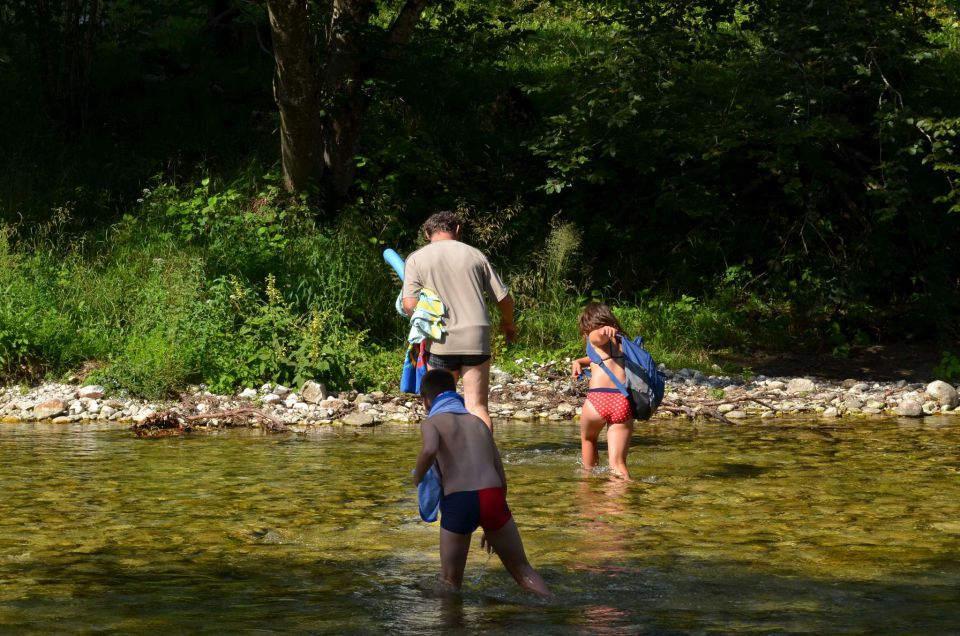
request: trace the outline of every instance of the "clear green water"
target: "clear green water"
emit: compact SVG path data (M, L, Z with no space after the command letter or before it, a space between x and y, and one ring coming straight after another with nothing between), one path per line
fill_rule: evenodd
M578 474L575 426L502 423L496 431L510 481L510 502L531 559L558 595L548 602L520 594L497 560L475 550L469 561L464 594L452 600L431 593L438 565L437 527L418 522L409 474L419 442L417 427L396 426L303 437L236 433L153 440L137 439L123 429L40 425L0 425L0 633L330 633L533 631L540 633L960 633L960 420L943 418L915 422L879 421L825 426L817 422L749 423L733 428L683 423L643 426L635 437L630 463L637 483L626 485Z

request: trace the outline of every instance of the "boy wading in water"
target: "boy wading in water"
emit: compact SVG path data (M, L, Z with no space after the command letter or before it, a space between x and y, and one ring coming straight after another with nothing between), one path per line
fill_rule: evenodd
M414 483L419 484L436 460L442 479L443 494L440 503L441 527L440 535L441 583L455 590L460 589L473 531L480 527L484 528L480 546L495 552L518 584L526 590L542 595L550 594L547 584L528 562L518 530L506 502L506 479L500 456L490 430L482 419L468 412L456 390L455 378L445 370L431 370L424 376L421 386L421 396L430 416L421 423L422 445L414 474Z
M584 470L592 470L599 462L597 443L601 431L607 425L607 440L610 470L625 479L631 479L626 464L634 420L630 405L626 397L621 394L605 371L587 357L572 361L572 374L575 380L581 375L584 366L589 365L591 374L588 392L580 418L582 459ZM626 381L623 353L617 339L618 334L622 334L622 328L608 306L600 303L589 303L579 318L579 330L585 338L588 351L592 347L603 362L622 383Z

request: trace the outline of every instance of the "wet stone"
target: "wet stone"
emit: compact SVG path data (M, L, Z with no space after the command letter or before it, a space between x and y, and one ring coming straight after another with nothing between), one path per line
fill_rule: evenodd
M922 405L918 402L913 400L909 399L902 401L896 410L896 415L907 417L919 417L923 415Z
M357 426L364 427L376 424L376 420L373 414L369 412L355 412L348 415L342 419L343 424L351 426Z

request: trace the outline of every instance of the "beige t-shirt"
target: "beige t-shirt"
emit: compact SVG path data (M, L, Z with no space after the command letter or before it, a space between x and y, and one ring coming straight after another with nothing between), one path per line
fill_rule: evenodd
M403 298L417 298L422 288L435 290L448 310L444 321L447 332L444 338L431 344L430 351L437 354L481 355L490 354L490 324L484 293L497 302L508 296L508 290L481 251L456 240L441 240L432 242L408 256L405 263Z

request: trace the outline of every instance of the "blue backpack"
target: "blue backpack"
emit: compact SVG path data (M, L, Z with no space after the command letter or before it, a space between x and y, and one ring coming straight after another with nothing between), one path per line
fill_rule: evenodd
M665 379L650 354L643 347L643 339L639 336L631 340L618 333L617 339L624 356L624 368L626 376L626 384L622 383L604 363L592 345L588 341L587 346L588 357L605 371L619 391L628 399L634 418L641 420L647 420L652 416L663 399L665 387Z

